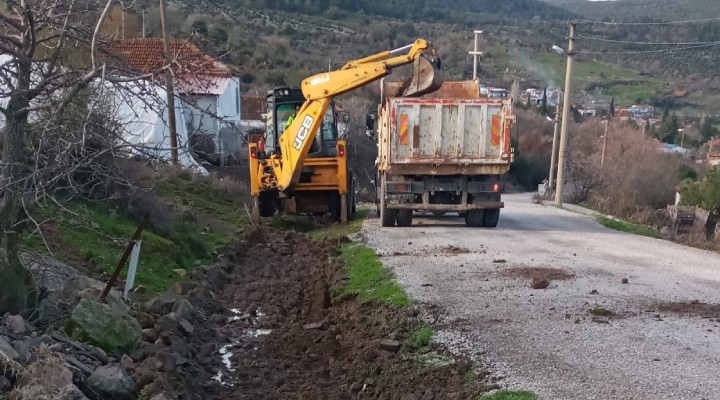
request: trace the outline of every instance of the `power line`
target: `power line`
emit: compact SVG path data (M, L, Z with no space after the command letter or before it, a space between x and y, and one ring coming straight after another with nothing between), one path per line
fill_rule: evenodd
M705 44L684 47L663 49L647 50L625 51L576 51L575 54L639 54L671 52L676 51L691 50L693 49L710 47L720 45L720 41L716 42L712 42Z
M715 18L711 18L691 20L666 21L664 22L614 22L602 21L580 20L576 21L579 23L589 24L610 25L627 25L636 26L659 25L664 25L685 24L696 23L709 22L720 21L720 16Z
M701 45L708 45L718 43L717 41L697 42L674 42L676 43L668 42L648 42L628 41L607 39L594 36L578 35L578 39L579 38L597 41L604 42L621 44L642 45L650 45L657 46L661 45L674 46Z

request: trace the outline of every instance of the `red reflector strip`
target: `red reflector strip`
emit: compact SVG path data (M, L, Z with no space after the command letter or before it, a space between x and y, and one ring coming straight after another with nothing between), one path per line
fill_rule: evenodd
M491 123L491 146L499 146L500 142L500 131L501 117L498 115L493 115Z
M388 185L388 189L393 192L410 192L410 184L402 183L393 183L395 184L390 184Z
M401 114L400 117L400 144L402 145L406 145L409 143L408 130L408 115L406 114Z

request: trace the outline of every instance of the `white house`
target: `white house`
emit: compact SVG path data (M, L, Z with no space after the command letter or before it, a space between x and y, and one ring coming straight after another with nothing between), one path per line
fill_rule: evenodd
M240 80L228 66L205 54L196 46L188 41L171 41L172 67L176 88L181 97L191 148L204 159L224 162L231 158L237 158L243 142L240 129L241 111ZM112 43L113 53L132 69L140 73L152 73L157 75L157 79L163 79L162 67L166 64L163 41L155 38L138 38L118 41Z

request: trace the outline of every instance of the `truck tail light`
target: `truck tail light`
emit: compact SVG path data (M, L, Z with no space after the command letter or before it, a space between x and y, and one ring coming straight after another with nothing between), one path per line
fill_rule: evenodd
M493 186L493 192L498 192L500 189L500 185L497 183L496 182Z
M344 146L340 145L338 147L338 153L340 157L344 157L345 155L345 150Z

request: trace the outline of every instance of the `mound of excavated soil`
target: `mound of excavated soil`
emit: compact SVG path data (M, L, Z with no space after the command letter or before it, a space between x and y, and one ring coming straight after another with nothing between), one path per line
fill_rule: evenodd
M338 260L338 241L316 242L296 233L286 233L262 228L227 248L216 266L198 269L190 277L192 288L186 296L195 311L191 327L179 324L179 333L171 333L174 327L165 316L158 324L151 317L145 325L156 330L145 336L154 341L156 332L160 338L153 343L145 342L133 356L138 365L135 377L146 394L162 392L185 399L471 399L483 391L484 385L469 378L470 362L458 358L450 365L431 367L419 362L419 355L401 346L417 326L417 309L398 310L376 305L361 305L351 298L331 302L330 289L344 282L343 269ZM163 365L168 351L176 348L180 356L170 365Z

